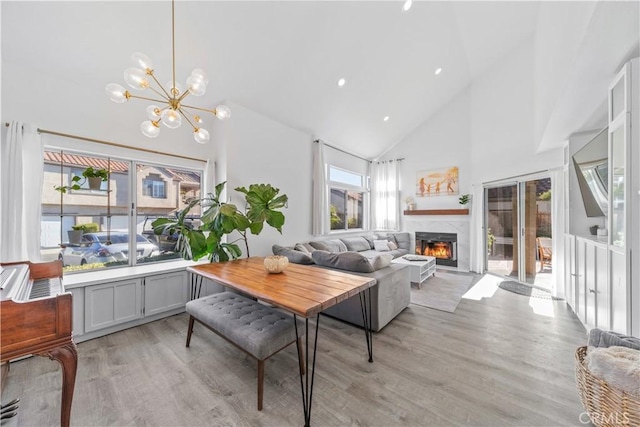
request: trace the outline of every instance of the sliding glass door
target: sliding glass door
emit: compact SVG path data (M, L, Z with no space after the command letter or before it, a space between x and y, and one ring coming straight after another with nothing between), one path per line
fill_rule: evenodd
M552 273L551 265L552 257L551 212L551 179L545 178L522 180L485 187L485 223L487 250L485 268L489 272L550 289Z

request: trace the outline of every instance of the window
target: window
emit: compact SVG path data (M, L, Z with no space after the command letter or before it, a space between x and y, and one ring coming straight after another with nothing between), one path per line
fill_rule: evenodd
M139 163L130 159L103 158L82 153L46 149L44 155L44 181L42 197L41 252L43 260L59 259L63 261L65 273L80 270L111 268L181 258L175 250L177 236L155 236L151 224L156 218L174 216L187 205L189 198L200 198L202 170L179 169L165 165ZM73 176L80 175L88 166L109 170L109 182L103 182L100 190L90 190L83 184L81 190L73 190L62 193L54 187L71 185ZM199 212L192 212L194 221L198 220ZM132 204L135 208L133 216L131 208Z
M165 185L165 181L157 174L150 174L147 178L142 181L143 196L146 196L154 198L166 198Z
M365 228L365 208L368 191L364 184L368 181L368 177L360 174L329 165L329 180L328 185L329 189L330 231L342 231Z

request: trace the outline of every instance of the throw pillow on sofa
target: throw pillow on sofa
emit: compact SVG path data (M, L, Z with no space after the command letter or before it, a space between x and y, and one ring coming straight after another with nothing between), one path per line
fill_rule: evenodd
M349 251L353 251L357 252L370 250L372 248L368 241L363 237L350 237L348 238L344 238L340 239L345 245Z
M392 241L388 241L388 243L387 243L390 250L394 250L398 249L398 247L396 243Z
M334 253L322 250L316 250L311 255L312 259L317 265L339 269L348 271L369 273L374 271L373 267L367 258L357 252L352 252Z
M316 250L315 248L308 243L297 243L294 247L295 250L305 253L310 255L312 252Z
M308 254L291 248L278 245L274 244L272 247L272 251L275 255L279 255L286 256L290 262L298 264L309 265L314 264L312 257Z
M389 254L380 254L371 259L370 261L374 270L375 271L379 270L383 268L389 267L393 258L393 255Z
M381 252L390 251L389 245L387 240L374 240L374 250Z
M328 239L330 240L315 241L309 242L311 246L315 248L315 249L338 253L347 252L348 250L345 244L341 240L337 239Z

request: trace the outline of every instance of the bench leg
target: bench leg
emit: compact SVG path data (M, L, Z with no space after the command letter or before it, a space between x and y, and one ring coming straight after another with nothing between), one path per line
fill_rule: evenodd
M194 317L190 315L189 322L187 336L186 343L186 347L189 347L190 343L190 341L194 325Z
M300 373L301 376L305 374L304 352L302 345L302 337L299 337L296 344L297 346L299 363Z
M263 396L264 374L264 366L265 360L258 360L258 367L257 390L258 388L257 397L257 405L258 411L262 411L263 401Z

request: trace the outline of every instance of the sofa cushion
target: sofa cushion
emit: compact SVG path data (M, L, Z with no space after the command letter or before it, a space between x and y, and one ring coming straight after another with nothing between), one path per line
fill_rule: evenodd
M312 253L311 257L316 264L321 266L356 272L373 272L374 270L372 265L367 258L356 252L352 252L334 253L322 250L317 250Z
M400 233L396 233L393 235L395 239L395 243L397 244L399 249L403 249L408 251L408 252L412 251L411 248L411 237L410 233L406 232L402 232Z
M374 249L377 251L381 252L390 251L387 240L374 240Z
M311 246L318 250L323 250L325 251L338 253L347 252L348 250L345 244L341 240L337 239L328 239L330 240L314 241L310 242Z
M363 237L350 237L348 238L344 238L340 239L345 245L349 251L354 251L358 252L367 250L371 249L369 242Z
M390 266L393 256L390 254L385 254L387 253L378 255L372 259L370 261L372 265L374 271L376 271L386 267Z
M275 244L272 247L272 251L275 255L279 255L286 256L290 262L298 264L302 264L306 265L315 264L310 254L298 251L290 247L286 247Z
M398 248L397 244L393 241L388 241L388 246L390 250L394 250L398 249Z
M361 237L367 241L369 245L369 249L373 249L374 248L373 243L373 241L378 237L374 235L372 236L363 236Z
M312 252L316 250L315 248L308 243L297 243L294 247L294 249L301 252L306 253L310 255Z

